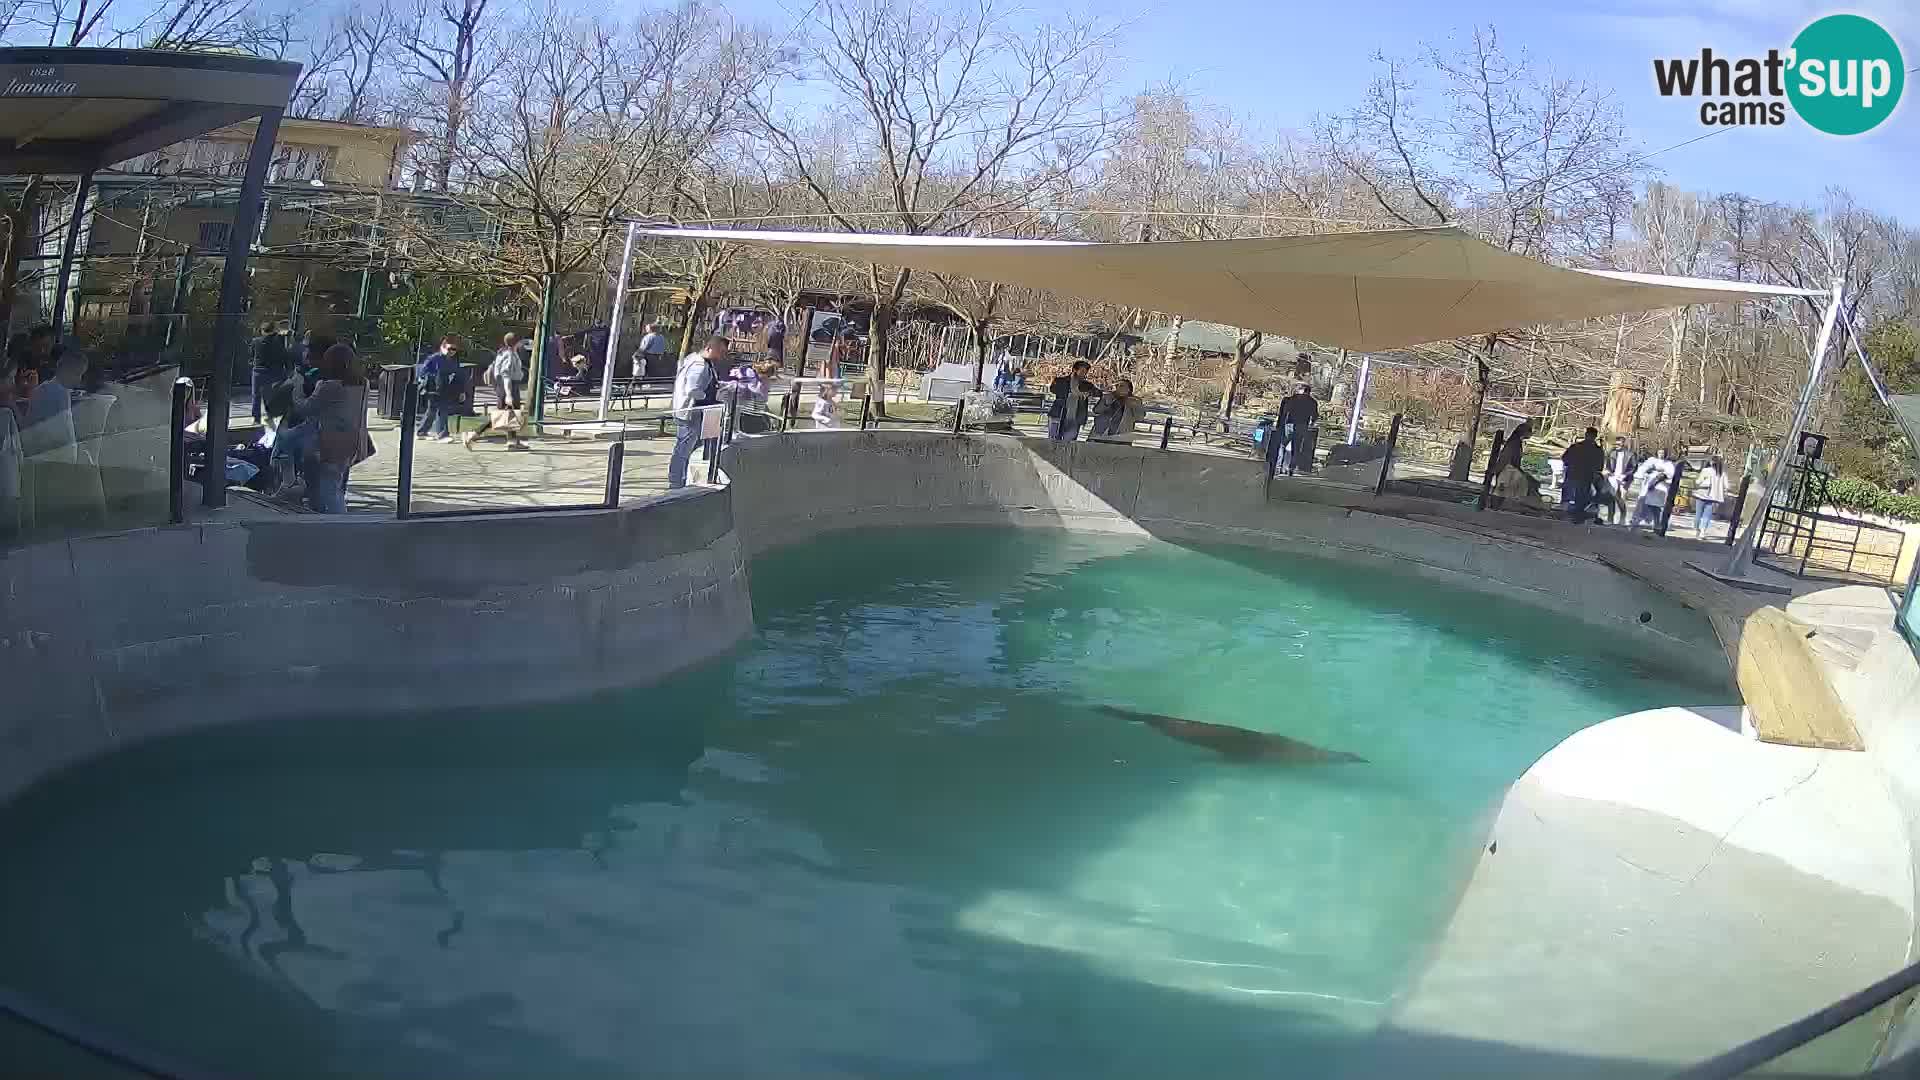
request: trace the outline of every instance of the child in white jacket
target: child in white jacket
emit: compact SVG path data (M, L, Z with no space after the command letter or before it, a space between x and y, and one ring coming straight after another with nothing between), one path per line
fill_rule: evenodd
M837 428L837 385L832 382L824 382L819 385L816 400L813 404L811 412L815 430L820 430Z

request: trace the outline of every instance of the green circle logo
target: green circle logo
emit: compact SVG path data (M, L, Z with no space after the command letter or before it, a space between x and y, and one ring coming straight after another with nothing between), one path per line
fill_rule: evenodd
M1880 24L1859 15L1839 14L1816 19L1795 37L1787 91L1795 111L1813 128L1832 135L1849 136L1872 130L1893 113L1904 88L1905 66L1897 42Z

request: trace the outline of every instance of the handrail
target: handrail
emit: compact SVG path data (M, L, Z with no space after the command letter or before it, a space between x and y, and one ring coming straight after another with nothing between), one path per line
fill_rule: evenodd
M1819 1010L1674 1075L1673 1080L1722 1080L1740 1076L1854 1020L1910 989L1920 985L1920 963L1915 963Z
M56 1010L39 1004L13 990L0 987L0 1016L15 1020L81 1052L153 1080L223 1080L224 1076L168 1057L145 1047L138 1047Z

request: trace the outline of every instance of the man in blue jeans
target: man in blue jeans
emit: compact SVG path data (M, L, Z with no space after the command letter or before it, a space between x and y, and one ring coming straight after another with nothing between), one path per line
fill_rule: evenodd
M416 382L420 394L421 414L416 434L420 438L433 437L436 441L444 443L453 441L448 427L451 410L457 403L459 394L460 363L458 337L446 334L441 340L437 350L423 358L416 367Z
M673 398L673 411L678 427L669 466L668 485L671 490L686 487L688 468L693 452L701 441L702 418L701 407L717 404L718 370L727 355L727 339L714 335L708 338L701 352L688 354L679 365Z

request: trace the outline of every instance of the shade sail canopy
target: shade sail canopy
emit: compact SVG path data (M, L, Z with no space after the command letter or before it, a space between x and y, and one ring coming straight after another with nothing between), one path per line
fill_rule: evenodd
M1362 351L1389 349L1519 327L1694 304L1730 303L1764 297L1826 294L1769 285L1563 268L1498 249L1453 226L1431 228L1262 238L1113 244L980 238L714 230L653 230L661 235L720 240L797 250L815 256L995 281L1222 323Z
M301 65L241 56L154 50L76 48L0 48L0 174L80 173L99 168L286 106Z

